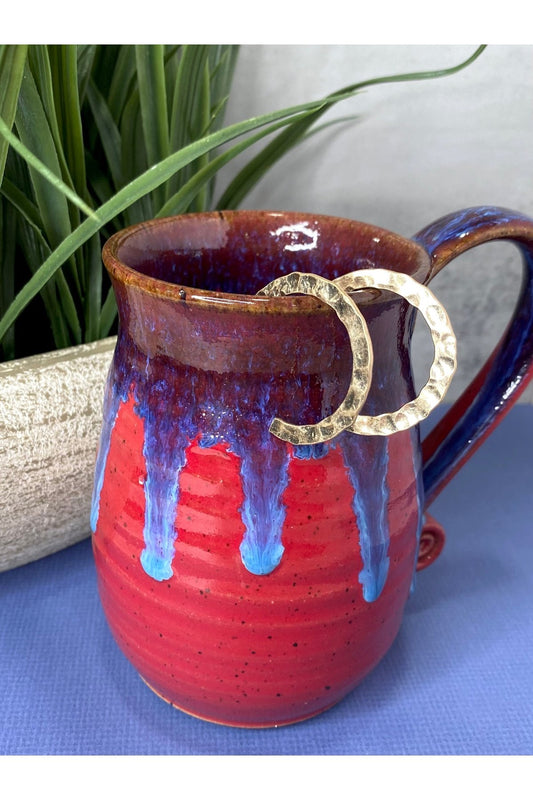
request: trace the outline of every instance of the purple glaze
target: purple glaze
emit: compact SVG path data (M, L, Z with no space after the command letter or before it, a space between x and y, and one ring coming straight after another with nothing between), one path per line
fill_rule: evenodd
M201 399L198 389L202 377L190 370L180 377L178 393L175 382L164 377L164 370L157 360L147 360L144 369L133 373L116 366L116 357L108 379L101 443L97 463L91 522L94 532L97 526L100 492L102 487L109 444L120 403L125 401L131 391L135 399L135 411L144 423L144 455L146 466L144 489L146 503L144 532L145 548L141 556L141 563L146 573L160 582L171 577L176 532L174 526L179 498L179 476L186 462L186 448L200 436L200 445L206 448L222 441L239 457L244 501L241 511L245 532L240 548L243 564L252 574L269 574L279 563L283 553L282 534L285 512L283 494L288 482L289 453L294 449L270 434L268 428L276 412L268 381L258 382L254 399L238 385L213 376L202 384ZM388 573L387 477L388 457L387 440L380 437L359 437L345 433L327 445L341 447L354 492L353 506L358 522L364 568L359 577L365 599L370 603L380 596ZM296 447L296 458L320 458L327 452L328 446ZM230 410L240 394L241 402L234 411Z
M295 269L324 274L330 277L373 263L419 272L425 262L420 250L390 233L356 223L359 248L342 220L273 214L261 216L257 228L239 214L211 216L205 231L206 217L189 217L179 243L161 248L159 230L148 225L139 243L125 239L120 256L146 276L134 281L113 275L121 328L108 386L104 424L96 474L91 525L96 528L108 448L119 404L133 394L136 412L143 422L146 470L143 569L155 579L164 580L172 574L180 474L186 462L187 447L195 440L204 448L224 442L239 459L244 501L240 512L245 532L239 549L245 567L254 574L268 574L278 565L283 553L282 531L286 512L283 497L287 484L290 458L320 458L332 447L340 447L354 493L353 504L359 530L363 569L359 577L368 603L380 596L388 571L388 449L386 440L343 434L327 445L293 448L268 433L274 416L305 424L331 414L346 393L351 354L344 329L334 315L299 310L294 322L287 313L288 297L280 312L263 314L264 302L249 297L276 276ZM378 414L402 404L413 396L408 348L413 313L406 302L390 301L371 305L364 311L375 345L374 383L363 412ZM169 298L159 289L161 279L186 285ZM205 290L239 294L205 295ZM250 301L259 307L250 313Z
M186 370L176 382L157 359L147 359L144 370L131 372L113 368L109 376L100 449L97 463L91 527L96 530L99 502L110 438L120 403L127 398L130 388L135 399L135 411L144 423L144 454L146 465L144 488L146 504L144 533L145 547L140 559L144 570L156 580L167 580L172 574L175 534L174 526L179 498L179 476L186 462L186 449L198 437L203 448L223 441L240 458L244 497L242 517L246 532L241 545L242 560L249 571L259 575L271 572L280 561L283 551L281 536L285 512L281 497L287 484L288 453L287 445L269 434L265 419L273 419L275 412L269 400L269 386L267 382L258 384L253 406L246 411L243 406L250 401L242 399L241 408L232 412L240 387L218 376L202 383L202 400L198 395L198 385L202 376L195 370Z
M449 480L473 453L518 398L533 375L533 222L523 215L508 209L487 206L468 208L442 218L421 231L414 239L426 249L432 260L434 274L444 267L451 259L473 247L490 240L507 239L517 244L523 256L524 270L521 291L511 323L495 350L487 370L479 374L456 404L424 444L424 488L427 506L434 500Z

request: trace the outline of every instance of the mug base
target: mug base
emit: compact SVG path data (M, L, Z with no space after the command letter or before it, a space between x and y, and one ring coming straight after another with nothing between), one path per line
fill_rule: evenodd
M143 676L138 674L146 686L159 698L177 710L193 718L221 726L248 729L262 729L284 727L306 721L325 712L337 704L338 700L316 711L289 720L285 720L278 722L244 722L228 721L221 719L217 719L201 715L180 706L167 698L150 684Z

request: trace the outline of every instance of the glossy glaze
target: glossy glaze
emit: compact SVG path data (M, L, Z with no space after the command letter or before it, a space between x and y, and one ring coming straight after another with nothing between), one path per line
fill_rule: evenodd
M509 324L489 359L447 414L423 442L425 502L430 504L499 423L524 391L533 376L533 224L531 219L510 209L483 206L465 209L447 216L424 228L414 239L427 250L431 260L430 279L460 254L485 242L497 240L508 240L516 244L523 260L523 278L515 311Z
M407 272L421 281L429 279L434 262L423 246L377 228L334 218L262 212L234 212L225 214L193 215L143 225L114 237L103 252L119 305L120 331L107 388L92 513L93 541L101 598L116 641L154 691L191 714L230 725L267 726L298 721L325 709L349 692L385 654L398 630L417 564L424 567L437 555L443 540L436 523L423 531L424 502L418 428L383 438L343 433L327 444L296 448L268 434L273 416L308 425L331 413L343 398L349 380L350 353L345 330L333 312L311 297L262 298L253 295L273 278L295 269L332 278L354 269L379 266ZM404 300L367 294L359 299L374 344L374 379L362 413L376 414L395 409L414 397L409 355L414 313Z

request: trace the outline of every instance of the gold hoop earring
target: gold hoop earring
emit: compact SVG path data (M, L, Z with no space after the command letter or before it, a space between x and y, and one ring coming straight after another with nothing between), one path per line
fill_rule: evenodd
M395 411L374 416L359 415L349 428L354 433L368 435L387 435L413 427L428 416L444 397L449 387L457 366L457 343L449 318L444 308L429 289L408 275L390 270L377 268L352 272L336 279L334 283L346 292L367 288L374 288L390 291L401 296L421 312L431 332L435 353L428 380L418 396Z
M269 428L270 432L279 438L295 445L321 443L332 438L355 423L358 414L366 399L370 387L373 359L372 345L365 320L351 297L340 287L333 282L312 273L293 272L275 279L257 294L275 297L292 294L303 294L317 297L332 308L346 328L350 341L353 358L350 384L344 399L338 408L329 416L314 424L298 425L288 423L276 417Z

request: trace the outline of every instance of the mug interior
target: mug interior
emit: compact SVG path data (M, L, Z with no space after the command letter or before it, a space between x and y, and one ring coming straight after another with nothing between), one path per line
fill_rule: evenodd
M354 270L381 267L407 273L423 283L429 273L429 261L426 251L414 242L375 226L336 217L289 212L263 211L231 211L190 214L142 223L114 235L104 247L104 261L111 270L119 264L131 274L128 282L135 281L134 273L149 279L151 284L161 282L196 290L196 294L223 293L233 295L254 295L278 276L294 271L317 273L331 280Z

